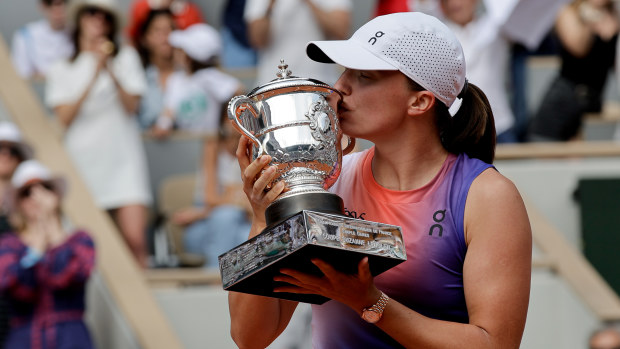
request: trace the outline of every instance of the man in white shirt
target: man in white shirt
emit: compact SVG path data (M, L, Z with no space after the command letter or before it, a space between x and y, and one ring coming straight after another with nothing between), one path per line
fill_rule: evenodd
M276 78L276 73L281 59L285 60L294 76L314 78L330 84L334 83L340 75L337 66L317 63L308 59L305 53L305 45L311 40L340 39L347 39L350 28L350 12L351 4L350 0L248 0L245 7L244 18L248 24L248 32L250 44L258 51L258 68L257 85L264 84Z
M13 63L19 75L25 78L30 79L44 78L48 69L56 60L68 58L73 53L73 49L66 23L67 5L67 0L41 0L40 5L41 10L45 18L38 21L27 24L16 32L13 37L12 44L12 57Z

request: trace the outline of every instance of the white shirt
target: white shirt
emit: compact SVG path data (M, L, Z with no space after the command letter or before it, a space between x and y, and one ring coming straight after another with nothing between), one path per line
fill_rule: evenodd
M484 15L463 26L446 21L446 23L456 35L462 46L464 52L466 64L466 75L469 81L482 89L489 101L494 115L497 134L501 134L513 126L515 119L509 103L507 91L507 82L508 66L510 58L510 42L500 34L498 25L493 22L490 17Z
M191 75L181 71L173 73L168 79L165 94L165 106L174 113L176 126L180 129L210 134L216 133L219 128L219 123L222 110L221 106L229 100L238 89L241 84L237 79L214 68L202 69Z
M71 42L68 31L64 30L57 31L52 29L47 20L40 20L40 21L29 23L14 34L12 42L12 61L19 75L25 78L29 78L37 74L45 76L50 66L60 59L65 59L71 56L73 52L73 45Z
M329 84L335 83L339 76L339 70L337 65L314 62L306 56L306 45L309 41L326 39L309 6L302 0L285 0L275 2L271 15L269 45L263 49L259 50L258 73L256 84L261 85L275 79L281 58L288 64L293 76L316 79ZM247 0L243 18L249 23L265 16L269 4L269 0ZM325 11L344 10L349 11L351 6L350 0L311 0L315 5Z

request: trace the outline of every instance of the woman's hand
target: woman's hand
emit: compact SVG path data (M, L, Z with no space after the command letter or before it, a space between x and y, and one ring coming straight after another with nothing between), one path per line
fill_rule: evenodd
M103 70L107 69L108 62L111 54L113 51L113 46L114 44L110 42L107 38L102 37L97 41L99 41L96 47L98 48L94 53L97 59L97 64L96 68L95 77Z
M317 294L335 300L348 306L360 314L363 309L368 307L375 303L379 298L382 293L374 286L373 277L369 268L368 257L364 257L358 264L358 270L357 274L346 274L338 271L324 261L319 259L312 259L312 263L318 267L324 276L317 276L303 273L293 269L285 268L280 270L281 274L274 277L274 281L284 282L291 285L279 286L274 289L275 292L284 292L304 294Z
M266 227L265 216L265 209L285 190L285 183L281 181L274 184L269 188L269 184L277 177L276 166L267 166L272 158L266 154L251 162L250 161L251 143L247 137L242 136L239 141L236 154L240 167L242 175L243 189L250 203L253 213L253 224L252 235L258 234L262 228Z

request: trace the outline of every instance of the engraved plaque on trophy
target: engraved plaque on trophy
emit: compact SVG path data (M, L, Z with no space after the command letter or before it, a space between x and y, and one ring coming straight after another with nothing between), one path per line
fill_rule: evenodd
M293 77L282 61L276 79L255 89L247 96L236 96L229 102L228 115L235 128L252 141L251 161L266 153L272 157L271 165L276 165L277 178L273 181L285 180L288 188L265 210L267 228L257 236L219 256L219 265L224 289L234 291L318 304L325 302L326 298L322 296L272 292L273 288L279 284L272 280L282 266L315 274L321 273L310 261L311 258L321 258L341 272L356 273L359 260L368 255L372 274L376 275L406 260L406 252L400 227L387 224L345 217L342 198L326 190L335 182L340 173L343 154L354 146L352 141L343 152L341 144L342 133L333 105L342 98L339 92L328 85L313 79Z

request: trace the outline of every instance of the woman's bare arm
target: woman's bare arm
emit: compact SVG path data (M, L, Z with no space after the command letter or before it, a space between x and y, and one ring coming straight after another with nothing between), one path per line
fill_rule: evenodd
M231 318L231 335L236 344L241 348L265 348L285 329L297 305L296 302L234 292L229 292L229 310ZM273 167L260 173L267 166L270 160L269 156L264 156L252 162L249 157L249 141L245 136L241 136L236 153L242 173L243 189L253 209L252 227L249 236L251 238L259 234L266 226L264 214L266 208L283 190L284 186L280 183L271 187L271 189L266 191L267 185L275 178L275 172Z
M555 29L558 36L564 48L575 57L583 57L589 52L594 40L594 36L592 31L586 23L581 20L577 8L571 5L566 5L560 10L556 20Z

